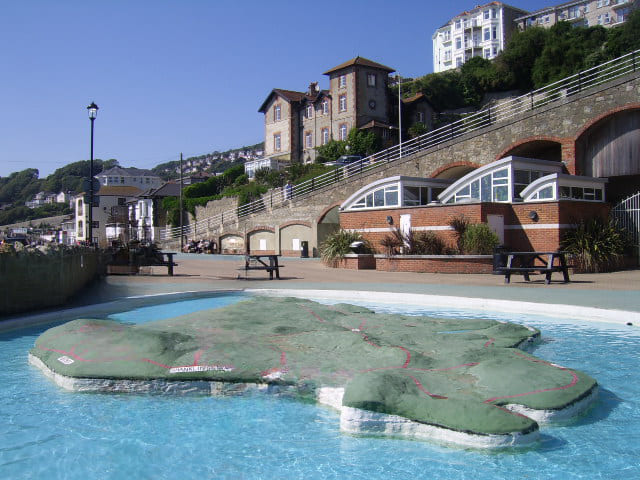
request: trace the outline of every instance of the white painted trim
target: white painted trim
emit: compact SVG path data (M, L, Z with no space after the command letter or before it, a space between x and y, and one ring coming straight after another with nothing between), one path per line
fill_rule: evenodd
M555 230L560 229L568 229L576 227L572 224L553 224L555 223L547 224L541 224L535 223L537 224L518 225L520 224L510 225L504 225L505 230L530 230L551 229Z

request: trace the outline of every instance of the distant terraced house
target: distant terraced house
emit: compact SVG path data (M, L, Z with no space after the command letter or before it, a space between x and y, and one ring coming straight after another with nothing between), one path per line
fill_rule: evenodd
M134 201L140 193L146 190L159 187L165 182L150 170L131 168L113 167L95 176L99 187L94 193L94 202L92 215L93 227L93 235L92 242L105 246L109 240L118 237L118 231L128 231L129 214L128 203ZM76 241L85 242L89 240L88 226L89 206L89 192L83 192L75 199ZM116 225L115 230L108 234L107 229L107 224Z
M331 140L346 140L349 131L354 128L373 131L385 141L391 142L398 137L397 107L389 92L390 75L395 69L358 56L324 72L329 78L329 89L321 89L317 82L310 83L308 90L304 92L276 88L272 90L259 108L259 112L264 113L265 129L264 157L272 160L270 164L295 162L304 163L314 162L318 155L315 147L327 144ZM406 128L419 120L430 127L434 110L426 100L414 98L403 106L403 116L410 115L402 128Z

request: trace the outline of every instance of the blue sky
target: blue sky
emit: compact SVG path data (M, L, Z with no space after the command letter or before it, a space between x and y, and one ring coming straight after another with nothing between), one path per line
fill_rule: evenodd
M328 78L321 73L358 55L395 68L403 76L417 77L432 72L431 34L453 16L482 2L464 1L350 0L313 2L274 0L112 0L106 1L24 0L2 2L0 21L1 68L0 81L0 177L27 168L38 168L41 179L68 163L89 158L89 122L85 107L94 100L100 108L95 124L94 158L116 158L125 167L151 168L160 163L178 159L181 151L187 157L257 143L264 139L263 115L256 112L273 87L304 91L312 81L319 81L322 88L328 87ZM557 3L549 0L513 0L508 4L531 11Z

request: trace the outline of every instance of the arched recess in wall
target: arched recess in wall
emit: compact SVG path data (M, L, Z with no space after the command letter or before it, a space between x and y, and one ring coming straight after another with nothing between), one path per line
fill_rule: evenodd
M531 140L526 140L517 144L502 152L499 158L503 158L509 156L515 156L553 161L562 161L562 144L558 141L550 139L533 139Z
M463 176L477 168L477 165L473 165L467 163L463 164L458 164L446 166L438 170L433 173L432 178L444 179L449 180L456 180L463 177Z
M225 234L220 237L220 249L221 253L226 254L241 254L245 252L245 244L243 236L239 234Z
M290 223L280 227L280 254L287 256L295 256L299 255L302 247L302 242L307 241L309 246L315 243L312 238L312 230L309 224L300 222L302 223Z
M340 229L339 210L339 205L333 205L323 211L318 218L317 223L317 240L316 245L319 247L330 234ZM313 256L318 256L318 252L314 249Z
M247 233L247 240L249 247L249 251L252 253L275 253L276 249L275 240L275 234L273 228L263 227L265 228L257 228Z
M597 120L582 131L576 141L576 161L578 174L597 177L605 177L609 179L607 186L607 201L614 202L640 191L640 107L634 107L621 111L615 112Z

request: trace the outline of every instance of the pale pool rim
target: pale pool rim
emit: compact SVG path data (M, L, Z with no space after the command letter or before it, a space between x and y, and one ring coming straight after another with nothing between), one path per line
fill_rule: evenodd
M333 300L347 303L351 301L386 304L401 304L424 307L450 308L488 312L511 313L521 313L525 311L529 314L572 320L603 323L637 330L640 325L640 312L627 310L607 309L566 304L543 303L487 298L425 294L356 290L306 289L248 289L193 290L129 296L106 302L25 315L0 321L0 332L15 330L73 319L81 315L93 316L98 315L108 315L116 312L175 301L197 299L220 295L245 293L255 295Z

